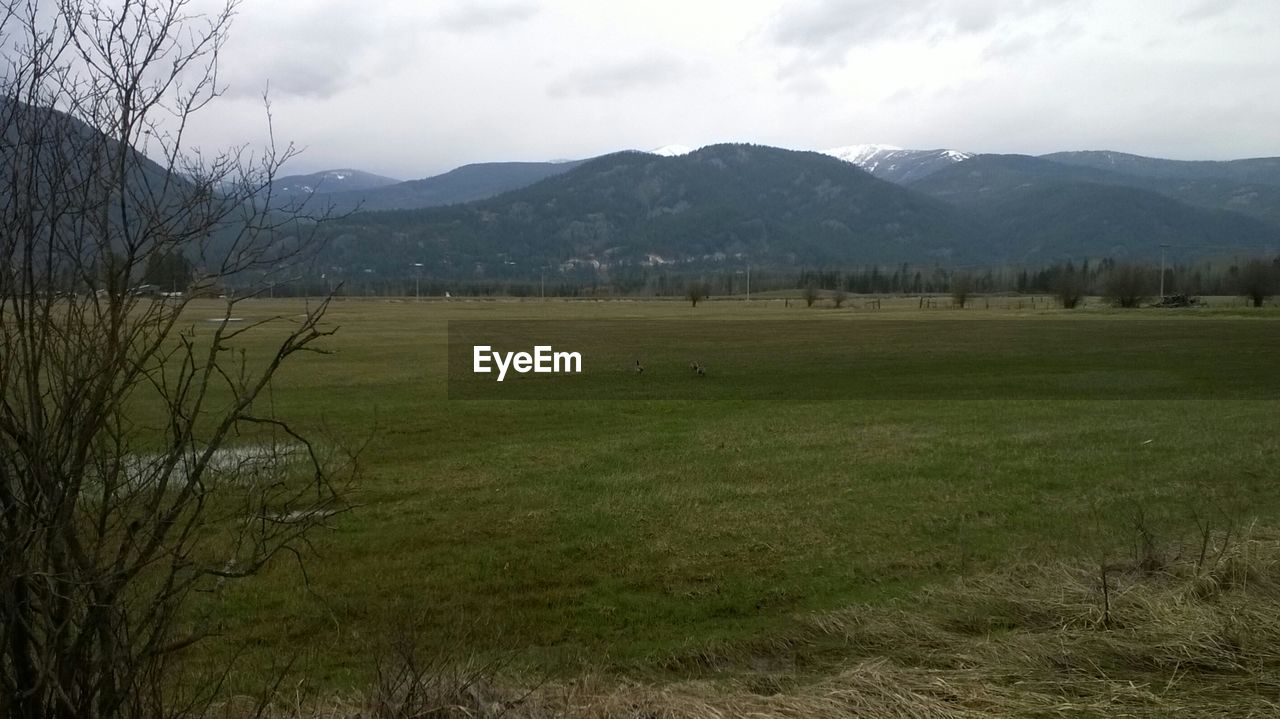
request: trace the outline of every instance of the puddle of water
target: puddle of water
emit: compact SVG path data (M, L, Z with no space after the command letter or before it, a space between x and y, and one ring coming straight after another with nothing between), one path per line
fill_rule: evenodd
M277 444L251 444L222 447L213 453L206 466L203 478L205 482L228 481L244 484L254 484L278 479L294 464L305 458L305 449L299 445ZM133 455L124 459L124 471L130 485L139 486L156 483L164 470L167 454L154 453ZM169 480L171 484L184 484L204 452L204 448L196 447L187 449L174 467Z
M269 515L269 518L273 521L281 523L295 523L304 521L313 522L331 517L341 513L337 510L313 509L308 509L296 510L288 512Z

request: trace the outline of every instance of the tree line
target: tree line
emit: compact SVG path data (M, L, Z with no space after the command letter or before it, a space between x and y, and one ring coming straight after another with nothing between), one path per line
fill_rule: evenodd
M555 298L654 297L658 298L723 297L813 289L826 295L950 295L958 300L985 294L1035 294L1056 296L1064 307L1074 307L1084 296L1105 296L1121 306L1133 306L1160 295L1160 266L1105 258L1097 261L1061 262L1034 268L1009 266L985 268L900 265L885 267L875 265L845 269L734 268L709 273L663 268L628 268L618 271L551 272L532 279L452 278L431 275L384 277L366 271L351 275L332 267L316 267L291 277L273 277L268 287L256 285L239 290L274 297L321 296L331 292L350 297L551 297ZM1259 306L1280 290L1280 256L1168 265L1164 270L1163 288L1166 295L1238 295ZM158 271L153 280L159 286L174 284L171 276ZM166 261L157 268L172 273L179 264Z

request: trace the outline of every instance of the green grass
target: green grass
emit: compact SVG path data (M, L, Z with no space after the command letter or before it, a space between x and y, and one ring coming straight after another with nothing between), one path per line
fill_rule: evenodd
M357 687L368 679L371 656L390 635L411 628L432 649L501 655L538 673L570 674L586 667L655 675L706 649L781 637L814 613L906 596L919 588L1023 561L1124 553L1136 511L1170 537L1186 531L1194 514L1236 519L1272 517L1280 504L1275 468L1280 457L1280 404L1273 400L1158 401L1000 400L449 401L445 385L447 321L493 319L716 319L875 322L912 319L944 333L999 325L969 320L1010 318L1083 323L1120 343L1126 334L1110 330L1135 317L1195 322L1235 317L1263 336L1280 337L1277 312L1038 312L1009 310L915 311L915 302L881 312L784 308L781 302L711 302L694 309L677 302L349 302L335 303L330 316L341 331L326 344L333 355L299 357L273 385L276 410L306 429L365 446L352 499L358 507L316 537L317 555L308 559L309 590L296 566L286 562L222 595L214 609L227 641L203 649L218 656L247 645L246 674L286 652L298 653L297 668L319 687ZM236 314L248 318L300 312L300 301L246 302ZM192 318L215 315L212 305L192 308Z

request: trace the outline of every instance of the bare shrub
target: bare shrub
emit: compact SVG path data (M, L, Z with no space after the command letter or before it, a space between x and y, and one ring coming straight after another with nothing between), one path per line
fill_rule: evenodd
M972 275L966 272L962 272L952 275L950 283L950 292L954 305L960 309L964 309L973 292L974 282Z
M1052 289L1059 302L1064 309L1074 309L1079 306L1087 290L1087 282L1082 273L1069 267L1062 269L1052 281Z
M278 371L297 353L315 351L332 330L323 325L327 299L298 316L232 324L236 305L275 274L292 272L313 250L314 219L272 210L271 181L294 150L269 147L252 159L240 150L214 156L188 154L182 140L189 118L219 95L215 65L236 5L197 15L185 0L86 1L42 4L12 1L0 8L1 34L9 34L0 87L0 472L0 715L14 718L172 716L197 710L218 682L197 685L197 696L181 696L173 675L188 648L208 637L214 626L189 612L192 595L256 573L282 552L302 558L309 530L343 508L325 447L312 443L260 401ZM188 302L211 288L241 288L212 319L198 317ZM275 342L272 354L254 359L241 350L269 323ZM262 451L227 455L229 441L250 437ZM149 278L182 295L165 298L139 287Z
M1116 306L1123 308L1137 308L1149 298L1153 291L1154 277L1152 270L1143 266L1131 264L1120 264L1115 266L1107 273L1103 288L1106 299Z
M510 707L507 698L492 685L500 665L496 662L484 663L471 662L459 664L440 655L424 655L413 635L402 633L391 642L387 652L375 662L375 680L371 694L364 700L361 715L384 719L449 719L453 717L495 717L504 715Z
M1273 263L1258 259L1248 261L1240 270L1237 279L1238 292L1250 301L1254 307L1262 307L1268 298L1275 294L1280 283L1280 267Z
M842 289L837 289L832 293L831 298L836 309L840 309L847 300L848 296L847 292Z
M815 283L809 283L804 287L802 295L807 307L812 307L821 296L817 286Z
M698 303L708 295L708 289L705 283L698 281L690 284L687 288L686 295L690 302L692 307L696 307Z

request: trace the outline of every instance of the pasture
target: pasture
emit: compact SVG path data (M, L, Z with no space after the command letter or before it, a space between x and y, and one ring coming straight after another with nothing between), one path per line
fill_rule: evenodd
M410 634L426 651L493 658L532 676L570 676L588 671L654 677L714 674L724 668L708 656L754 656L786 642L814 616L855 606L909 602L931 587L1029 562L1121 560L1133 556L1136 535L1183 541L1202 527L1272 526L1280 501L1280 403L1272 399L927 399L808 399L449 400L446 379L449 320L710 320L862 323L869 331L886 320L926 323L929 333L975 344L1007 320L1097 327L1097 342L1140 343L1142 321L1237 323L1270 350L1280 350L1280 315L1275 310L1073 311L1008 306L992 309L920 310L915 300L885 303L882 310L811 308L775 299L749 302L592 301L338 301L328 315L340 331L323 345L332 354L300 356L276 380L270 397L278 413L325 441L361 447L360 472L350 498L355 507L317 535L304 573L289 560L204 602L227 640L204 650L221 658L234 651L244 657L232 686L290 658L312 686L339 692L369 681L372 656L395 637ZM235 314L249 320L300 313L302 300L255 300L242 303ZM1214 363L1239 368L1233 347L1208 339L1194 353L1210 382ZM196 323L221 311L211 300L189 308ZM881 347L885 367L893 368L894 346ZM902 372L928 371L904 355ZM264 352L268 331L245 351Z

